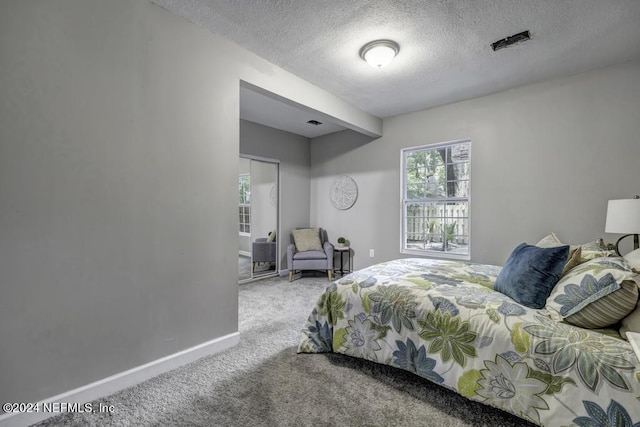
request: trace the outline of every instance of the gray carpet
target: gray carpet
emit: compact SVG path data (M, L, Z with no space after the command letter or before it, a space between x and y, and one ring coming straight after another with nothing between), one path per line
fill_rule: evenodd
M240 255L238 257L238 270L239 280L245 280L251 278L251 257Z
M242 255L239 255L238 260L238 270L239 280L247 280L252 278L251 267L251 257ZM257 264L254 268L253 277L258 277L264 275L271 275L275 274L275 263L262 262Z
M39 426L256 426L464 426L533 426L525 421L484 405L469 401L450 391L402 370L336 354L296 354L299 332L318 297L328 284L326 277L305 277L291 283L278 277L241 285L239 289L240 311L239 315L240 345L226 351L200 360L93 403L94 408L100 403L115 406L114 414L64 414L42 422Z

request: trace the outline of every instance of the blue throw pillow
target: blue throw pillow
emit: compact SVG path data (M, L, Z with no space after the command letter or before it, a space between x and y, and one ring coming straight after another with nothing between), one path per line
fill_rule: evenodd
M569 254L569 245L547 248L543 248L522 243L510 255L495 281L494 289L510 297L521 304L531 308L539 309L544 307L548 297L559 280Z

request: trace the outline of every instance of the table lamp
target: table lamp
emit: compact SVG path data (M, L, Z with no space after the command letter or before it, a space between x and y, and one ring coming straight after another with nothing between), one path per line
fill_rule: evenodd
M619 244L621 240L629 236L634 236L634 249L639 249L640 219L640 196L636 195L633 199L627 199L609 200L608 204L605 229L605 233L621 233L626 235L619 238L615 245L615 251L620 257Z

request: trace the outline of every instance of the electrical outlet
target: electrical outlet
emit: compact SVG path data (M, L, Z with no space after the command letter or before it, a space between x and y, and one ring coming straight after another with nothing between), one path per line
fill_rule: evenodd
M375 256L375 252L374 249L370 249L369 251L369 255L370 257L374 257Z

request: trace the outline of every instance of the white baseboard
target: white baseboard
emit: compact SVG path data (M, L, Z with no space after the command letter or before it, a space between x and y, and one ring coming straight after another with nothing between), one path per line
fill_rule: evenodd
M252 255L253 254L249 251L247 251L239 250L239 255L245 256L247 257L251 257Z
M239 332L231 334L212 340L179 352L86 385L40 401L40 409L44 405L56 402L61 402L80 405L112 394L142 382L146 380L185 365L206 356L220 352L238 344L240 340ZM7 413L0 415L0 427L27 426L59 414L59 412L30 412L28 413Z

